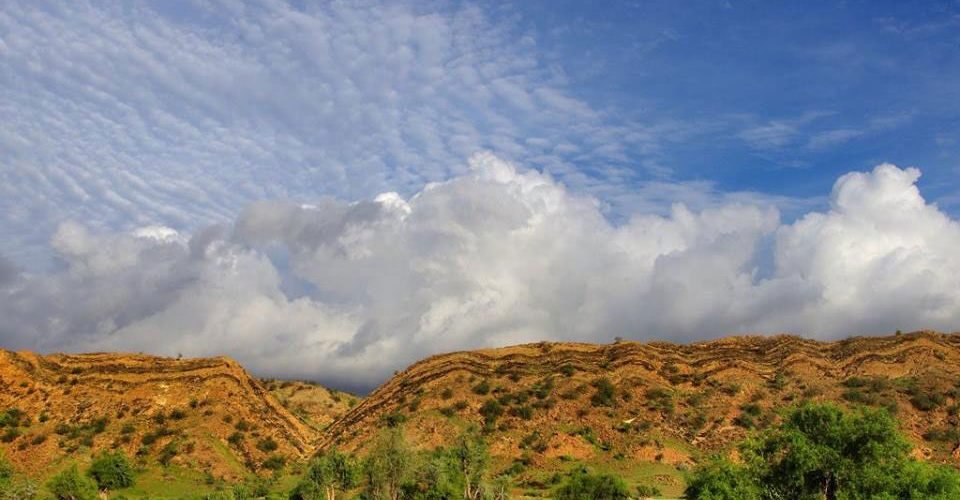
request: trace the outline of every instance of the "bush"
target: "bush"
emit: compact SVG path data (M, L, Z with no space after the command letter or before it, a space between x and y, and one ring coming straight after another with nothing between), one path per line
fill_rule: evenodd
M109 490L131 487L134 483L134 475L133 470L126 456L121 451L110 453L103 453L93 461L87 473L96 481L99 488Z
M591 398L591 403L595 406L613 406L615 394L615 388L611 382L604 376L593 383L596 391Z
M660 411L667 414L672 414L674 411L674 406L673 395L669 390L662 388L654 388L646 391L646 396L649 408Z
M47 488L56 500L98 500L99 498L97 487L93 480L84 476L79 473L76 465L73 465L51 478L47 484Z
M571 474L564 483L555 491L554 498L558 500L581 500L585 499L600 500L626 500L630 498L629 490L623 480L618 477L607 474L593 474L583 468Z
M397 412L391 412L393 413L386 414L381 417L381 420L384 425L389 428L393 428L397 427L406 421L406 416Z
M533 411L531 407L527 406L520 406L511 408L510 413L513 416L520 418L524 420L530 420L533 415Z
M503 406L495 399L491 399L486 401L480 409L479 412L484 417L486 426L492 426L496 421L504 412Z
M157 458L157 459L160 464L165 466L169 464L179 451L177 443L175 441L171 441L164 446L161 450Z
M637 489L637 494L639 498L658 497L662 495L661 491L657 486L642 485L638 485L636 489Z
M275 454L270 456L261 463L263 468L275 471L281 470L286 464L286 459L284 456Z
M271 438L265 438L257 442L256 448L264 452L270 452L274 451L278 449L278 444Z
M485 395L489 394L490 390L490 386L488 381L485 379L471 389L473 392L479 395Z
M744 467L736 465L724 458L715 457L707 462L698 466L688 480L685 492L685 497L692 500L760 500L762 491Z
M239 445L243 441L244 437L242 433L234 431L227 439L228 443L235 446Z

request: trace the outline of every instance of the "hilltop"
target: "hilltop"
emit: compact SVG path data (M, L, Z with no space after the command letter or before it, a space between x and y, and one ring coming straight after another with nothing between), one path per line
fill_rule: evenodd
M689 344L618 342L614 344L541 343L432 356L397 374L329 428L320 437L320 448L336 447L361 453L374 435L385 427L401 427L416 446L427 449L448 443L469 424L484 427L498 469L513 472L519 484L535 490L550 484L553 473L568 469L572 463L583 463L615 472L635 482L655 483L665 492L676 494L683 488L679 474L708 453L726 453L749 432L775 423L779 409L807 400L883 406L896 413L903 430L915 445L914 455L928 460L957 463L957 418L960 395L960 336L922 332L885 337L860 337L834 342L820 342L792 336L739 337Z

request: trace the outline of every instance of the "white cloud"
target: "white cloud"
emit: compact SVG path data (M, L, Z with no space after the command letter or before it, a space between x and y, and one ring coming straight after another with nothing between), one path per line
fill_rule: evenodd
M548 175L520 169L489 154L474 155L464 175L428 186L408 198L389 192L370 201L259 202L248 206L230 227L214 227L187 237L153 237L93 232L72 222L61 225L52 242L65 267L54 274L11 277L2 286L0 339L7 346L52 350L120 349L191 355L230 354L263 374L311 377L354 387L374 385L393 370L426 355L450 350L546 339L604 341L617 337L686 341L744 332L790 332L822 338L920 328L955 329L960 318L960 224L924 201L915 185L920 171L882 164L871 172L846 174L836 182L827 211L809 213L792 224L782 224L776 209L734 202L697 212L677 204L667 216L636 215L620 225L610 225L593 198L576 195ZM154 227L145 234L171 234Z
M33 269L43 266L47 238L64 219L82 220L96 228L123 230L156 223L182 231L226 221L251 201L262 199L310 200L325 195L357 200L390 189L409 195L429 183L461 174L462 159L479 150L494 149L499 155L561 174L577 184L570 161L588 162L597 173L625 163L624 150L650 151L639 156L655 156L659 136L595 110L568 91L529 43L518 43L511 26L493 22L478 8L418 3L306 2L302 9L284 2L89 3L82 1L61 3L11 2L0 11L0 111L4 119L0 137L0 251Z
M863 132L855 129L836 129L818 133L811 137L808 143L808 148L816 150L822 150L838 146L863 135Z

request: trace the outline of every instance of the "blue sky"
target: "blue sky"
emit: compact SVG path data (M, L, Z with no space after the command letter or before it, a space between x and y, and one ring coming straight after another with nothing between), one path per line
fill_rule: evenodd
M738 333L791 332L821 339L924 328L956 330L960 324L960 163L960 2L447 2L177 0L165 2L8 2L0 12L0 312L0 345L43 350L141 350L165 354L232 355L264 374L318 378L361 387L421 356L439 351L549 339L603 341L618 337L685 341Z
M690 137L668 145L660 161L676 179L710 179L722 190L745 190L783 194L793 197L815 197L827 192L837 176L851 169L864 169L881 162L919 166L924 170L923 191L956 214L960 200L956 198L960 128L960 23L957 2L868 2L577 2L521 3L521 13L500 11L505 18L517 19L517 32L531 32L551 63L563 67L577 93L599 108L615 109L622 119L651 122L678 120L690 128Z

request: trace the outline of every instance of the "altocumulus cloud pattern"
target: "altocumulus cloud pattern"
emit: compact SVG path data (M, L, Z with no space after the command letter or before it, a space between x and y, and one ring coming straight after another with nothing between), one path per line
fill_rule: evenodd
M352 203L324 199L313 204L260 202L248 205L232 224L214 225L189 235L158 225L126 233L97 233L76 222L61 223L51 242L66 267L60 272L31 276L3 273L0 338L5 345L43 349L107 349L202 355L231 354L261 373L317 377L355 387L370 386L404 364L438 351L547 339L605 341L615 337L691 340L737 332L792 332L823 338L918 327L949 328L960 322L960 225L923 199L915 184L921 172L883 163L870 172L849 173L836 181L827 211L810 213L786 225L775 209L736 203L695 212L677 204L668 216L638 215L619 225L609 223L592 197L573 194L547 174L520 169L486 152L472 156L466 174L427 187L406 199L393 192Z

